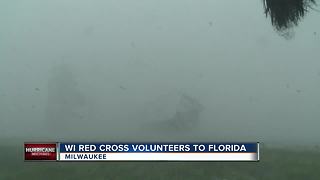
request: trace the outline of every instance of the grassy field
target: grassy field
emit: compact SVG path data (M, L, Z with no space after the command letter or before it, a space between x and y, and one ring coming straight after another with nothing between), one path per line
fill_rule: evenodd
M320 179L320 151L311 149L307 150L291 151L279 148L274 149L265 147L261 149L261 162L93 162L84 162L80 163L66 162L23 162L23 150L22 145L18 146L14 145L2 145L0 152L0 180L15 180L19 179L32 180L39 179L44 180L63 179L75 179L79 180L86 179L96 180L112 179L161 179L165 180L170 179L182 179L186 180L190 179L221 180L244 180L263 179L272 180L276 179L282 180L286 179L293 180L316 180Z

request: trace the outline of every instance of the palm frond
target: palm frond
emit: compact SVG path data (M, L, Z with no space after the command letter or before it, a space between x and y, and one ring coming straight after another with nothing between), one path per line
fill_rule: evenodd
M309 9L313 9L313 8L316 4L316 0L263 0L265 15L270 17L272 25L274 26L277 31L282 32L286 31L291 28L298 25L299 23L304 17L309 10Z

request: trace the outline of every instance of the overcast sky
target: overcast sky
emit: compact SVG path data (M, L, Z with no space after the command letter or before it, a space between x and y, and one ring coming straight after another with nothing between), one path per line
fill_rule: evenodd
M256 0L232 1L205 0L201 1L188 0L163 1L149 0L134 1L126 0L57 0L53 1L35 0L24 1L16 0L0 1L0 137L26 137L39 131L39 137L48 132L46 110L48 106L48 82L54 75L54 69L62 64L67 64L74 77L78 90L86 99L85 111L92 112L86 114L91 121L83 127L73 126L84 131L86 135L103 136L104 133L116 136L120 134L118 130L128 131L131 138L136 132L128 130L139 122L136 115L152 101L165 101L172 98L158 98L182 91L196 98L206 107L201 117L201 130L193 132L192 136L225 137L225 140L254 140L258 141L289 140L319 141L320 109L320 31L320 12L310 12L294 31L295 35L293 39L287 40L277 34L264 14L262 1Z

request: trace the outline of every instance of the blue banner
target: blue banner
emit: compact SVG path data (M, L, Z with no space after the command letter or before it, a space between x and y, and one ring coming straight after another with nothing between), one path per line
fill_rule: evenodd
M207 143L209 142L203 143L171 143L173 142L167 143L87 143L89 142L83 143L67 143L59 143L59 149L60 153L87 153L93 152L97 153L104 152L102 153L109 152L115 152L119 153L123 152L126 153L130 152L131 153L137 153L141 152L146 153L146 152L155 153L155 152L160 153L160 152L165 153L217 153L221 152L226 153L258 153L258 143Z

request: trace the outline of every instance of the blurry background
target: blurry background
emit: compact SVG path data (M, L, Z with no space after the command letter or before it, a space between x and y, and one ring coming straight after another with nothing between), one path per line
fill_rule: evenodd
M33 0L27 1L12 0L0 1L0 138L23 138L27 140L46 140L51 138L59 141L65 139L81 140L88 138L106 141L120 137L125 140L149 140L153 134L138 127L147 120L140 114L153 102L164 104L168 103L168 95L182 91L197 99L206 108L201 115L200 128L183 136L187 141L191 137L210 141L221 140L234 141L293 142L300 140L307 143L314 142L319 143L320 107L320 35L319 12L311 10L295 29L289 29L290 39L281 36L264 13L264 2L255 0L237 1L167 1L144 0L138 1L123 0L119 1L57 0L53 1ZM155 138L166 140L176 137L166 137L165 129L162 135L157 134Z

